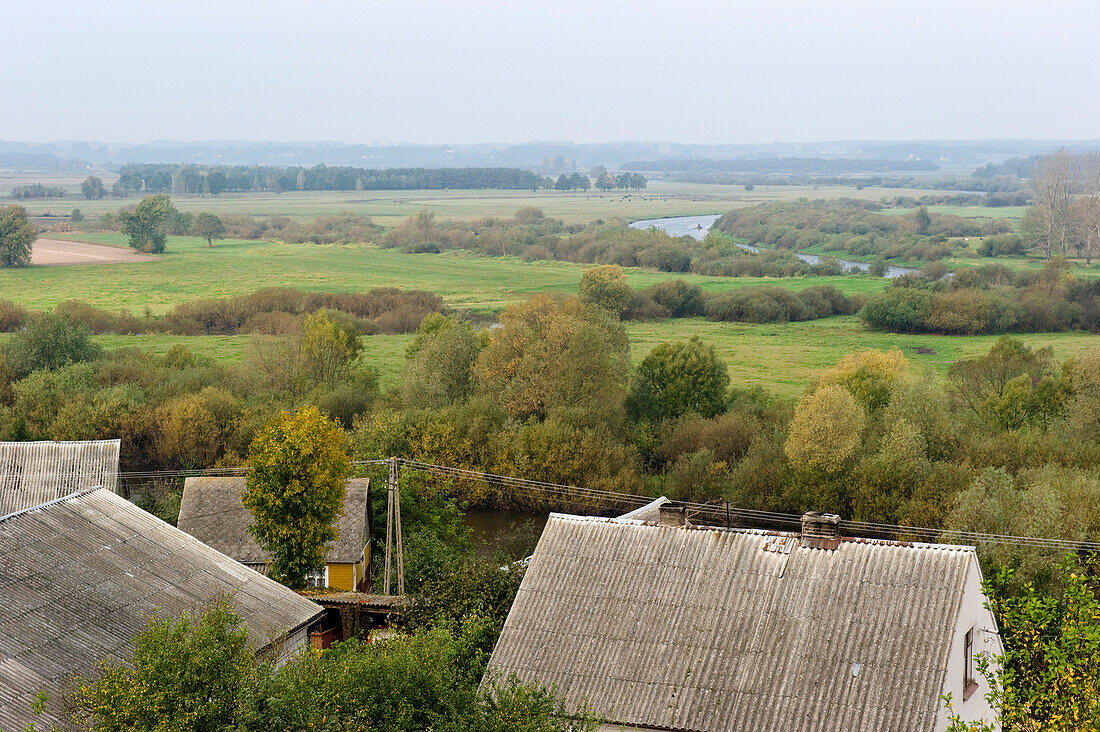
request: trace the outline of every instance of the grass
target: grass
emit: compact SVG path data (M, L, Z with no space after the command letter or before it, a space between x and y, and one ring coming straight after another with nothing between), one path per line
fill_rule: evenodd
M758 186L752 191L745 191L743 186L652 181L648 189L638 192L583 192L480 190L443 190L258 193L222 194L216 197L173 197L173 201L180 210L192 212L207 211L217 214L247 214L259 217L278 215L301 219L348 211L370 216L379 224L390 226L423 209L432 209L438 218L449 220L512 216L518 209L531 205L542 209L546 215L584 224L595 219L619 218L627 221L692 214L723 213L731 209L770 201L846 197L871 200L902 195L920 195L920 190L839 186L816 188L809 186ZM140 196L121 199L110 197L98 200L76 198L19 201L32 216L65 216L77 207L89 219L138 204ZM0 176L0 193L6 192L5 180ZM43 185L52 184L43 177Z
M440 294L450 306L488 313L541 292L576 292L582 273L589 265L549 261L528 262L514 258L479 257L461 252L438 254L406 254L369 245L317 245L238 240L226 240L209 249L204 240L188 237L171 237L165 255L159 260L132 264L63 266L0 270L0 297L34 309L51 309L64 299L80 299L101 307L162 314L177 303L202 297L222 297L244 294L275 285L322 291L359 291L379 286L429 290ZM630 269L627 276L635 289L678 277L697 282L707 290L718 291L765 283L796 290L817 284L834 284L848 294L876 292L886 286L884 280L856 277L775 279L706 277ZM73 234L67 238L117 246L126 244L122 234Z
M848 354L858 350L900 348L917 372L928 372L941 379L955 360L984 354L999 336L905 335L867 331L854 316L840 316L820 320L779 324L716 323L699 318L626 323L635 364L661 343L697 336L714 347L728 365L733 385L741 387L758 386L783 397L797 397L813 379ZM93 339L109 350L134 346L161 356L176 344L223 364L242 363L252 336L111 336L97 336ZM384 388L396 386L404 361L404 353L412 335L377 335L364 337L362 363L379 370ZM1052 346L1056 360L1061 361L1097 347L1097 337L1085 332L1016 335L1030 347ZM0 335L0 344L11 335Z

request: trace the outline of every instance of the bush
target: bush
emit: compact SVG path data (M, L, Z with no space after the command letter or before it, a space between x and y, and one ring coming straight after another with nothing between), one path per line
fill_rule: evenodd
M963 289L949 292L935 294L933 298L933 307L927 323L929 329L947 334L977 334L1000 333L1009 330L1016 322L1016 318L1011 307L1005 302L982 290Z
M652 300L666 309L671 317L679 318L700 316L704 314L705 302L705 296L702 289L699 285L689 283L683 280L677 279L656 284L644 291Z
M101 349L89 339L91 334L86 325L67 321L55 315L47 314L32 319L25 329L16 334L9 343L5 353L9 368L19 377L41 369L55 369L70 364L94 359L100 355Z
M1017 256L1023 256L1027 250L1026 242L1021 236L1014 234L998 234L991 236L984 237L977 248L978 255L982 257Z
M27 311L20 306L8 300L0 300L0 332L12 332L18 330L26 320L27 316Z
M933 293L922 289L902 287L895 287L871 297L860 313L861 320L870 327L894 332L915 333L927 331L933 307Z

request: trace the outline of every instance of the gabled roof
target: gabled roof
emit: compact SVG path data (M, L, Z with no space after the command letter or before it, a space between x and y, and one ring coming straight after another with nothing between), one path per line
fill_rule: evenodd
M100 486L115 491L119 469L119 440L101 441L53 442L0 442L0 517L77 492Z
M236 562L103 488L29 509L0 520L0 729L23 729L37 692L44 691L55 701L39 724L56 722L57 702L71 673L89 674L101 658L126 658L132 650L132 638L147 626L148 619L158 613L175 615L184 610L201 610L220 596L230 595L232 606L248 626L253 644L260 649L317 618L322 608L272 580Z
M269 557L256 542L249 529L253 522L252 513L240 502L246 486L246 479L242 477L199 477L186 479L177 526L201 541L242 563L263 564L269 562ZM362 560L364 548L368 542L367 499L369 479L348 479L344 506L337 523L338 540L325 544L328 548L327 562L353 564Z
M877 732L881 730L933 730L947 668L952 635L970 563L977 561L972 548L842 538L835 550L805 548L797 535L704 527L661 526L635 520L553 515L541 536L488 667L488 674L555 686L570 706L585 704L609 723L674 730L732 730Z

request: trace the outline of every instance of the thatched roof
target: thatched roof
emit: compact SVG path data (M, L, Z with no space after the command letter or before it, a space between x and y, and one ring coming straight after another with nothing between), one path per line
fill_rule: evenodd
M670 730L866 731L933 730L968 571L977 560L973 548L840 538L832 550L813 548L796 534L686 526L662 526L636 520L553 515L545 526L486 673L554 686L570 706L585 704L609 723Z
M77 492L100 486L115 491L119 472L119 440L101 441L53 442L0 442L0 517Z
M100 659L129 657L133 638L158 613L175 615L184 610L202 610L218 597L229 596L232 606L248 625L252 643L260 649L315 620L322 608L259 573L241 565L107 490L101 489L64 498L0 519L0 729L19 730L31 719L31 704L41 690L52 697L46 718L35 720L41 728L55 721L62 690L71 674L89 674Z
M242 563L263 564L269 562L269 557L259 546L249 531L253 521L252 513L240 502L246 486L244 477L200 477L186 478L177 527L210 546ZM357 563L363 559L364 548L369 541L368 498L369 479L348 479L344 506L337 523L338 540L328 543L327 563Z

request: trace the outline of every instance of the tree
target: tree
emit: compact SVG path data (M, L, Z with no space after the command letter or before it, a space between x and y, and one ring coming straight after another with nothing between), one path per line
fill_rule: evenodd
M1069 205L1079 182L1079 160L1071 153L1063 149L1054 153L1040 156L1034 167L1032 182L1036 200L1025 212L1023 227L1035 244L1041 248L1048 260L1054 251L1065 256L1071 228Z
M84 216L79 208L74 208L70 215L70 222L76 224L80 223L84 221Z
M406 359L401 386L405 404L414 408L444 408L467 398L473 389L472 369L481 348L477 335L468 323L457 318L430 313L422 322L415 338L406 351Z
M558 178L555 183L555 189L561 191L570 190L571 184L570 177L562 173Z
M1075 242L1077 242L1078 256L1084 255L1086 259L1086 266L1090 267L1093 256L1100 255L1100 195L1091 194L1075 199L1070 206L1070 214Z
M27 326L13 337L6 347L6 359L9 368L20 378L40 369L57 369L70 364L91 360L99 356L101 348L91 341L89 328L84 323L74 323L52 314L44 314L32 319Z
M689 340L660 344L643 359L635 376L629 400L630 411L634 416L654 421L676 418L689 413L694 413L706 418L714 417L725 409L729 384L728 367L718 356L714 348L695 337Z
M122 230L128 237L130 246L142 252L151 253L163 252L167 237L167 228L171 220L178 212L165 193L145 197L137 206L133 213L125 212L120 215Z
M784 447L785 453L792 464L828 473L840 470L859 446L866 419L866 412L848 390L838 385L826 385L804 395L800 400L793 415Z
M919 235L927 235L933 222L926 206L920 206L914 214L914 231Z
M326 553L325 543L337 539L336 520L343 506L346 480L350 471L344 431L333 421L326 418L314 407L306 407L293 414L284 412L258 434L250 446L247 490L242 502L252 512L254 523L250 530L259 544L271 557L271 576L293 589L304 588L307 574L324 566Z
M616 179L611 173L604 171L596 180L596 186L606 192L616 187L617 183Z
M185 612L177 619L153 619L146 630L134 637L134 650L127 660L105 659L98 667L94 677L77 681L73 695L74 717L81 727L96 732L165 732L169 730L189 730L195 732L220 732L235 715L241 688L250 685L256 661L253 649L248 645L248 631L224 599L199 614Z
M626 276L619 265L603 265L586 269L582 276L579 289L582 302L598 306L619 317L631 306L635 293L628 283Z
M88 176L81 184L81 190L83 198L91 200L103 198L107 194L102 180L98 177L94 176Z
M191 232L193 236L204 238L208 241L208 247L212 247L212 240L223 238L226 232L226 227L219 217L211 213L203 212L197 215L194 219L191 226Z
M307 316L304 323L300 349L299 381L303 391L319 386L330 388L348 377L361 349L361 342L353 324L344 320L339 321L327 310L319 310Z
M37 237L37 233L31 224L23 207L15 205L11 205L0 208L0 267L23 267L30 264L32 248Z

